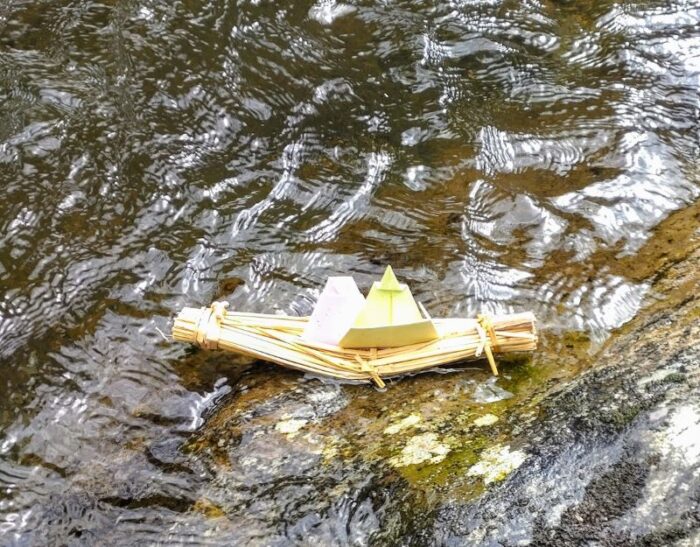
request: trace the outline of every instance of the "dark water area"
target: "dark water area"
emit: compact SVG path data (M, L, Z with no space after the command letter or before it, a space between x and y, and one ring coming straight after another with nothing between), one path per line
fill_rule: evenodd
M636 2L516 1L379 2L153 1L6 1L0 7L0 529L2 544L89 543L108 536L116 544L175 542L285 544L319 521L332 523L316 536L323 543L363 543L377 529L377 510L363 495L362 470L353 471L354 505L325 513L311 502L287 523L287 503L305 489L290 479L311 471L302 456L283 484L253 465L219 488L232 496L227 515L241 518L233 528L216 528L223 509L202 500L212 481L198 457L182 456L222 402L251 389L270 399L269 407L242 408L238 421L247 424L269 411L290 435L309 421L321 421L345 404L373 417L404 397L419 401L424 416L441 414L432 394L439 389L447 401L484 404L503 390L517 393L518 370L495 384L480 370L394 381L385 400L369 388L336 384L167 343L162 337L178 309L226 298L236 310L307 314L327 276L351 273L366 288L389 262L433 316L471 316L478 312L535 311L544 335L543 374L527 377L521 399L564 369L571 375L590 365L592 351L645 306L659 261L680 251L696 229L693 218L673 225L700 197L700 4L695 1ZM241 446L279 458L262 428ZM290 400L307 414L296 422L274 405ZM454 386L461 382L480 384L468 396ZM323 496L325 486L317 481L303 494ZM341 458L343 451L324 451L325 458ZM403 479L419 484L422 476L408 474ZM468 480L458 495L472 496ZM455 478L438 469L443 484Z

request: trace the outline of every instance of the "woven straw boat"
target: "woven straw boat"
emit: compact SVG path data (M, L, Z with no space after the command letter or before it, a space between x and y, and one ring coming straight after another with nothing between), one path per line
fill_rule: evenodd
M531 312L491 316L481 315L475 319L449 318L433 320L439 337L429 342L393 348L348 349L305 340L302 335L309 318L237 312L227 310L228 303L216 302L209 308L184 308L175 320L172 332L174 340L196 344L206 349L221 349L318 375L353 381L373 381L380 387L384 387L384 378L425 370L439 366L485 355L495 376L498 372L493 353L533 351L537 346L537 336L534 316Z

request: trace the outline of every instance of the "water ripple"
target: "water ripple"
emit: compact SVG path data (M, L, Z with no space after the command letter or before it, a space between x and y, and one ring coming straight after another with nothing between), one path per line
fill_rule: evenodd
M563 4L490 0L364 4L326 0L304 3L149 1L76 3L63 0L49 3L14 2L0 7L0 181L0 360L0 530L15 543L94 541L221 544L258 540L262 529L282 544L313 536L321 542L367 542L385 517L367 493L365 470L346 471L358 493L304 508L304 495L329 489L315 476L303 483L318 455L301 454L285 467L265 469L246 459L246 446L271 462L284 450L262 425L258 437L240 438L230 482L211 483L211 470L184 453L183 444L233 390L245 387L250 360L194 353L165 343L159 333L180 307L225 298L240 310L307 314L327 276L351 273L365 289L391 262L433 315L534 309L545 329L582 330L598 342L635 315L645 300L658 262L677 245L672 216L700 198L700 9L691 2ZM201 501L225 493L259 514L232 509L235 519L206 517ZM318 404L272 397L268 412L290 407L315 420ZM282 393L315 385L299 375L279 376Z

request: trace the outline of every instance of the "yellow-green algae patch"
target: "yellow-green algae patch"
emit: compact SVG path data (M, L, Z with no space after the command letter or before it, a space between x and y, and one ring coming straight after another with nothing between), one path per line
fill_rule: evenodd
M484 427L489 426L494 424L498 421L498 417L492 414L486 414L474 420L474 424L478 427Z
M225 517L226 515L223 509L209 500L205 498L198 498L192 507L192 510L201 514L208 518L213 519Z
M440 441L438 435L434 433L423 433L410 438L398 456L391 458L388 462L395 467L403 467L425 463L435 464L441 462L450 451L450 447Z
M297 434L308 422L308 420L295 418L289 418L279 422L275 424L275 430L281 433L287 434L289 436L293 436Z
M384 429L384 433L388 435L393 435L403 430L416 425L421 422L422 419L420 415L416 414L412 414L397 422L392 424Z
M526 460L526 453L517 450L511 451L509 445L498 445L485 449L481 454L481 460L470 468L467 474L473 477L481 477L486 485L495 482L499 482L506 478L509 474L520 466Z

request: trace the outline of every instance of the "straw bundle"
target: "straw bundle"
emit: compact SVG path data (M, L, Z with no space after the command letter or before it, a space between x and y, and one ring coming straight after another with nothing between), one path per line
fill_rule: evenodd
M308 317L299 317L226 311L227 303L216 302L209 308L184 308L175 320L172 332L174 340L198 344L205 349L220 349L245 355L302 371L346 380L373 381L380 387L384 386L383 378L421 370L480 356L485 354L494 375L499 374L492 354L535 350L537 342L534 316L531 312L489 317L481 314L477 319L433 319L440 337L434 341L395 348L347 349L303 340L302 336Z

